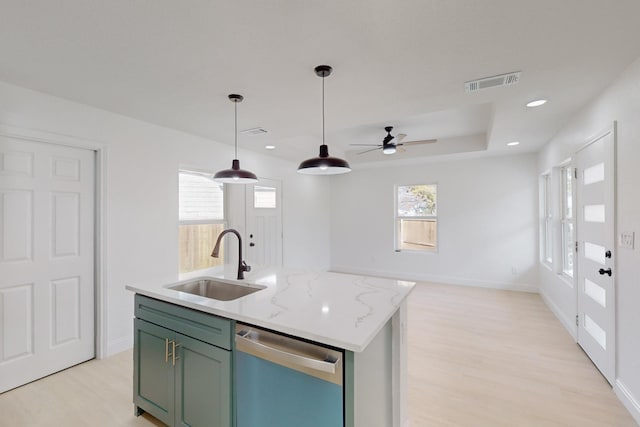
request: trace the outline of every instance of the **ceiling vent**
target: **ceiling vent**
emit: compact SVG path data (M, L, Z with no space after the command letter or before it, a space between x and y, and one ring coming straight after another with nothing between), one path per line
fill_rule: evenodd
M475 92L484 89L495 87L512 85L519 82L521 72L520 71L516 72L513 72L500 75L483 78L471 81L465 82L465 92Z
M253 128L240 131L241 134L250 135L258 135L267 133L267 130L261 127L255 127L257 128Z

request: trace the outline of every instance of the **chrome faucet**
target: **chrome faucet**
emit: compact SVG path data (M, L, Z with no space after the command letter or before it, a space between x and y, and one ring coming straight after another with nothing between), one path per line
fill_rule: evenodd
M238 265L237 280L244 280L244 272L251 272L251 267L245 263L245 262L242 258L242 239L240 234L237 230L233 229L226 229L221 232L218 237L214 248L211 254L211 258L212 257L218 258L219 254L219 250L221 241L224 235L228 233L232 233L236 235L238 239L239 254L238 257Z

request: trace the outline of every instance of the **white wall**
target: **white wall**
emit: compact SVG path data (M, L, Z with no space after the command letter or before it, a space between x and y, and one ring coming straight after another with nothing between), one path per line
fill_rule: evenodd
M532 154L436 162L396 167L357 170L347 175L334 177L332 183L331 212L331 266L333 270L427 281L535 291L537 287L537 196L536 157ZM394 184L438 183L438 253L394 252Z
M616 300L617 308L616 320L617 326L617 376L615 391L640 424L640 253L638 240L640 231L640 198L637 193L640 182L640 90L640 59L637 59L607 90L588 105L568 123L545 147L539 154L538 171L544 172L571 155L582 145L612 125L613 121L617 121L617 191L616 222L617 232L632 231L636 234L636 249L615 248L616 264L615 271L617 296ZM574 319L576 312L576 297L575 290L567 286L546 267L540 266L541 293L560 319ZM575 326L570 322L568 328L575 337Z
M179 168L187 166L214 171L230 167L233 151L232 147L181 132L143 122L112 113L0 82L0 124L26 129L34 129L96 141L106 147L106 192L105 196L106 248L106 315L107 355L128 348L132 343L133 294L125 290L125 285L151 277L178 277L177 174ZM282 179L285 197L283 213L285 234L284 259L287 266L306 268L329 268L329 218L330 182L325 179L297 174L295 164L255 153L240 151L242 166L261 176Z

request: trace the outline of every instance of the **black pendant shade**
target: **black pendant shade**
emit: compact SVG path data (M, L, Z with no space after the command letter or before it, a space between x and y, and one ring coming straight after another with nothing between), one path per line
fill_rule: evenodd
M257 176L253 173L247 170L240 169L240 163L238 159L234 159L232 162L232 168L219 171L215 174L213 179L218 182L229 183L234 183L243 184L254 183L258 181Z
M318 157L311 158L304 161L298 166L298 173L313 175L328 175L348 173L351 169L347 161L339 158L329 156L328 147L325 143L325 122L324 99L324 78L330 75L332 71L331 67L327 65L320 65L315 68L315 74L322 78L322 120L323 142L319 149L319 153Z
M319 156L304 161L299 165L298 172L300 173L312 175L318 175L339 174L346 173L351 171L350 167L347 161L339 158L329 156L328 150L328 146L323 144L319 148Z
M256 175L250 171L241 169L237 153L237 104L243 100L243 95L231 94L228 96L230 101L234 102L235 110L235 158L233 159L231 168L219 171L214 175L213 180L217 182L236 184L249 184L258 182L258 179Z

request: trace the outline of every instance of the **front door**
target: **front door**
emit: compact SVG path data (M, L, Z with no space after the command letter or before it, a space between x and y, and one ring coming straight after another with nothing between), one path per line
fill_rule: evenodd
M577 176L577 202L578 206L577 225L577 234L578 250L577 254L578 330L578 342L608 381L612 383L615 377L615 235L614 227L615 187L615 129L612 129L578 152L576 156Z
M259 182L246 188L246 229L248 245L246 258L248 264L282 266L282 206L281 181L261 178Z
M0 393L92 358L95 352L94 332L94 206L95 153L91 151L0 136Z

